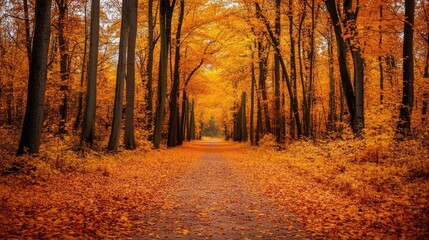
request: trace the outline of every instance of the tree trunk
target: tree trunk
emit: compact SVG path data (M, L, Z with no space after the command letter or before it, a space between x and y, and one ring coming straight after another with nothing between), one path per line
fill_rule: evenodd
M179 111L178 106L179 93L180 77L180 58L181 30L183 22L184 16L184 0L180 0L180 10L177 29L176 34L175 61L174 66L173 84L171 89L170 100L170 111L169 126L167 146L172 147L177 146L178 142L178 111Z
M148 51L147 70L147 74L146 93L145 97L146 105L146 128L150 133L152 129L153 119L153 91L152 87L153 81L153 69L154 51L155 47L154 32L153 8L153 0L148 0Z
M262 109L260 101L260 97L258 94L257 101L257 125L256 129L255 144L258 145L259 143L260 137L261 137L263 133L262 124Z
M276 143L281 143L283 140L281 128L283 124L282 121L282 114L280 110L281 105L280 102L280 87L281 89L280 80L281 76L280 75L280 59L279 61L280 56L275 51L274 56L274 86L275 108L274 115L275 113L274 126L274 130L276 138ZM275 15L275 36L277 40L275 44L275 48L280 48L281 18L280 19L281 14L280 12L281 4L281 0L276 0L275 7L276 14Z
M429 79L429 34L428 32L426 40L427 46L427 52L425 61L425 65L424 69L423 78L427 80ZM422 114L422 122L426 121L426 117L427 111L428 101L429 95L426 89L423 93ZM428 28L429 26L429 20L428 18L427 22Z
M31 154L39 152L41 134L43 126L44 104L47 70L47 63L50 35L50 20L52 0L36 0L35 5L35 29L33 41L33 47L31 63L29 74L28 93L25 116L19 144L17 155L21 155L28 151Z
M171 21L170 5L169 0L160 0L160 30L161 46L159 62L158 86L157 101L155 121L154 137L153 141L155 149L159 149L161 141L162 136L163 122L165 107L167 91L168 58L169 48L170 31Z
M289 7L288 11L289 11L288 15L289 21L289 27L290 49L290 64L291 68L290 73L290 78L292 86L295 96L297 92L297 76L296 59L295 48L294 27L293 2L292 0L289 0ZM292 103L290 103L290 133L292 140L294 137L295 133L294 129L294 125L295 125L293 116ZM300 50L300 39L301 33L299 29L298 48L298 53ZM300 22L300 27L302 24L303 20L305 16L305 14L303 14L302 19ZM304 106L305 104L305 97L304 99Z
M259 65L259 90L261 93L262 99L262 103L264 114L265 128L264 133L268 133L271 132L270 119L269 114L268 99L266 90L267 66L267 58L265 55L265 50L263 46L262 45L262 40L258 40L258 44L257 42L258 47Z
M379 56L378 55L379 71L379 75L380 85L379 83L380 91L380 105L382 105L384 100L384 92L383 94L384 88L384 81L383 62L383 58L381 54L381 52ZM383 40L382 27L383 11L383 7L381 4L379 7L379 49L382 50Z
M178 141L178 145L182 145L184 140L185 140L187 128L187 116L186 114L187 110L186 106L187 102L186 90L184 89L183 91L181 113L181 118L179 126Z
M87 69L87 84L86 101L84 115L84 119L82 133L82 139L81 137L82 144L88 144L92 147L94 142L95 128L96 102L96 88L98 57L99 35L100 8L100 0L92 0L91 5L91 13L90 34L89 55L89 59Z
M78 108L76 117L75 121L73 125L73 130L76 131L79 127L81 119L83 104L83 89L85 77L85 69L87 65L87 48L88 42L87 21L87 0L85 0L84 11L84 33L85 35L84 40L84 44L83 55L81 72L80 81L80 89L78 99Z
M59 129L59 133L62 134L66 133L67 112L68 92L68 82L70 73L69 72L69 64L68 43L66 37L65 28L65 24L67 20L68 2L65 0L55 0L59 11L58 16L58 21L57 25L58 31L58 36L60 55L60 73L61 83L60 90L62 94L63 99L59 109L60 114Z
M244 92L242 93L241 110L241 119L240 126L242 130L241 131L241 139L239 139L243 142L246 142L248 139L247 133L248 135L247 126L246 109L246 92Z
M327 40L328 44L329 74L329 84L330 88L329 95L329 107L328 126L328 131L335 131L336 120L336 91L335 87L334 68L333 43L333 34L331 24L329 20L328 27L328 36Z
M402 104L400 108L399 121L397 127L397 133L401 135L409 135L411 130L411 117L413 105L414 95L414 56L413 52L414 46L414 20L415 0L405 0L405 15L404 30L403 53L403 87Z
M126 52L129 33L129 17L128 0L123 0L122 5L122 15L119 48L118 63L117 68L116 85L114 106L113 115L112 126L109 141L107 148L111 151L117 151L119 143L120 132L121 128L121 123L123 108L124 83L127 58Z
M128 0L129 22L129 32L128 41L127 60L126 89L126 98L125 121L124 143L125 149L135 149L134 122L134 106L135 84L135 58L136 42L137 30L138 8L138 0Z
M195 110L194 112L195 108L195 104L194 100L192 100L192 104L190 116L190 137L189 135L190 140L195 140Z
M306 121L305 135L306 137L310 137L312 131L311 120L311 109L313 100L313 96L314 68L314 63L315 59L314 48L314 42L315 20L315 1L313 0L311 2L311 22L310 43L310 49L309 58L310 62L309 71L309 87L307 95L307 106L305 110L305 123Z
M346 17L346 35L351 36L347 40L352 56L354 68L355 99L355 118L353 122L353 131L356 136L360 136L364 127L364 61L361 55L361 50L358 35L356 22L359 6L357 6L355 11L352 10L353 0L344 0L344 13Z
M347 50L346 45L344 39L340 21L338 16L338 12L336 6L336 0L326 0L325 3L331 18L335 33L336 37L337 46L338 52L338 58L342 85L343 91L347 104L350 116L350 124L353 130L355 125L356 109L356 100L355 95L350 76L348 71L347 56Z
M299 117L298 104L298 100L292 89L291 83L287 71L285 63L280 50L278 47L274 47L276 52L279 57L280 63L280 65L282 69L282 73L286 83L288 90L290 98L290 102L292 103L292 108L294 117L296 122L298 137L300 137L302 133L301 123L300 122ZM263 22L269 35L269 37L274 46L278 46L277 41L274 34L271 29L271 27L267 19L262 13L261 9L258 3L255 3L255 4L257 11L257 17L261 19Z
M28 62L29 66L31 66L31 55L32 49L31 45L32 45L31 35L31 31L29 15L28 2L28 0L23 0L24 17L25 27L26 46Z
M252 145L255 143L254 134L254 106L255 90L256 78L255 74L254 57L253 53L252 52L251 65L251 90L250 109L250 141Z

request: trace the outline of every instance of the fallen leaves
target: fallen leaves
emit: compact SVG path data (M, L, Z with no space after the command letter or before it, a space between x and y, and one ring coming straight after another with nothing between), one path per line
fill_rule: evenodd
M0 238L38 238L42 236L46 238L114 238L130 235L142 222L142 214L155 198L170 184L179 176L200 156L202 152L194 152L177 149L172 155L171 150L153 151L149 153L139 152L124 152L114 156L110 156L100 159L88 160L86 165L79 167L83 171L70 173L53 175L48 179L37 181L36 184L27 181L27 177L16 175L0 176ZM103 169L109 168L108 176Z
M429 181L421 179L408 180L406 172L417 167L426 169L429 163L427 150L422 150L416 145L401 152L401 148L392 148L389 154L386 150L383 157L378 163L372 162L356 162L353 152L364 148L364 144L355 140L318 144L302 141L296 142L289 146L287 150L279 152L268 148L244 148L238 151L225 153L226 157L231 158L236 165L249 176L256 189L270 198L278 209L285 209L293 212L305 224L306 228L314 232L314 237L328 238L352 238L359 239L380 237L381 238L426 238L429 234L429 212L424 209L429 209ZM409 157L408 162L403 160Z

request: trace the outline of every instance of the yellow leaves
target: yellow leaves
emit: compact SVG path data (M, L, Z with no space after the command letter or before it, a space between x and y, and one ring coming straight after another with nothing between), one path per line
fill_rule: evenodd
M129 221L128 217L124 216L121 216L120 219L122 222L129 222Z
M411 155L418 149L402 148L396 148L394 157L390 152L379 164L368 162L363 163L354 161L354 152L365 148L365 143L361 141L352 140L348 141L327 142L319 145L308 142L293 142L286 151L279 153L271 150L249 149L241 149L234 153L227 154L233 161L238 166L261 188L260 192L267 196L280 207L292 210L306 225L313 232L315 237L330 238L356 239L393 238L415 238L416 234L421 235L426 227L413 219L421 217L423 209L419 199L427 199L428 194L420 194L428 190L427 185L407 182L405 178L407 171L403 170L414 165L414 160L410 157L408 162L403 161L401 166L395 164L396 160ZM290 230L295 228L291 225L285 227ZM348 153L352 154L349 158Z
M187 235L191 232L189 230L185 229L183 229L182 232L183 235Z

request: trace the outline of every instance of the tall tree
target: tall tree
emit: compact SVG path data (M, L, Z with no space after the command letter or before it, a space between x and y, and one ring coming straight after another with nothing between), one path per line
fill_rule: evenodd
M263 132L267 133L271 132L271 128L269 112L268 99L266 87L267 71L268 59L266 53L266 48L263 46L262 37L260 37L257 44L258 48L259 68L259 86L258 90L261 95L262 99L262 105L264 113L265 131Z
M254 107L255 89L256 79L255 72L254 55L252 51L251 60L251 83L250 110L250 117L249 115L250 121L249 125L250 137L250 141L252 145L255 143L254 134Z
M89 55L89 59L87 69L87 84L86 101L84 113L84 117L82 133L81 140L82 144L88 144L92 146L94 142L95 128L96 104L97 69L98 63L99 30L100 12L100 0L91 0L91 11L90 34Z
M275 105L275 112L274 110L275 118L275 122L274 131L276 138L276 142L279 143L283 141L282 132L281 130L283 125L282 120L282 114L280 110L281 105L280 98L280 87L281 89L280 81L281 77L280 76L280 56L274 51L274 77ZM275 3L275 36L277 40L275 44L275 48L280 48L280 44L281 22L281 0L276 0Z
M414 52L413 54L414 46L414 22L415 0L405 0L405 16L404 29L403 52L403 83L402 104L400 108L399 121L397 127L397 133L404 135L409 135L411 128L411 117L413 105L414 95Z
M68 84L70 74L69 69L70 62L68 45L68 41L66 35L66 24L68 20L68 10L69 0L55 0L58 10L58 20L57 24L59 48L60 54L60 77L61 81L60 90L62 94L62 100L59 111L60 113L59 129L59 133L62 134L66 132L67 113L68 95Z
M124 83L127 60L126 52L129 33L129 11L128 4L129 0L122 0L122 15L120 35L119 50L117 69L115 97L113 115L112 126L109 141L107 148L111 151L117 151L119 143L120 132L123 107Z
M309 85L307 97L307 106L305 110L305 136L309 138L312 131L311 130L311 110L313 99L313 95L314 95L313 91L314 75L314 66L315 58L314 54L315 48L315 38L314 34L315 30L315 1L311 0L311 18L310 39L310 44L309 59L310 63L309 70Z
M334 73L334 65L333 44L333 36L332 27L330 21L328 23L328 31L326 39L327 40L328 54L329 68L328 66L329 76L329 106L328 127L328 131L334 131L337 118L336 111L336 100L335 102L336 96L335 82Z
M135 59L136 43L137 29L138 7L138 0L128 0L129 16L129 35L128 39L127 62L126 87L126 98L125 121L124 144L126 149L135 149L134 122L134 106L135 84Z
M25 23L25 33L26 45L27 55L29 66L31 66L31 51L32 53L31 44L32 44L31 37L31 31L29 14L28 1L29 0L23 0L24 19Z
M349 48L351 52L353 62L354 70L355 99L355 117L353 121L353 131L355 135L360 136L362 131L364 127L364 60L362 56L359 38L357 28L357 18L360 8L359 4L353 4L353 0L345 0L343 6L343 11L345 15L345 33L348 37L347 40Z
M294 19L293 6L294 2L293 0L289 0L288 5L288 10L289 28L290 62L290 79L292 86L292 90L296 96L297 90L297 76L296 55L295 50L294 23ZM301 45L300 46L301 40L301 27L305 18L305 7L302 14L298 30L299 37L298 38L298 53L300 53ZM294 127L295 123L294 122L293 111L290 111L290 133L292 140L294 137ZM306 98L303 98L303 102L304 110L306 107ZM302 84L303 88L303 96L305 96L305 91L304 84ZM293 109L292 102L290 102L290 109ZM300 54L297 55L300 57ZM303 80L303 77L300 78ZM301 58L298 59L301 60ZM298 62L301 63L301 61Z
M347 49L344 37L343 36L343 32L337 9L337 5L335 0L325 0L325 4L329 13L333 25L336 38L338 53L338 59L340 71L341 79L341 83L343 91L347 104L350 116L350 124L356 135L355 129L356 119L356 98L350 76L348 71L347 54Z
M81 121L81 117L83 105L83 88L85 77L85 73L86 73L85 69L87 65L87 51L88 45L87 16L87 0L85 0L84 9L84 45L82 63L80 81L80 89L78 99L78 108L76 117L75 121L73 125L73 130L75 130L76 131L79 127Z
M41 134L43 125L44 105L47 71L47 65L50 34L50 20L52 0L36 0L35 5L35 27L31 59L28 84L28 93L25 116L17 153L19 155L23 154L28 151L30 154L39 152Z
M180 0L180 9L177 29L176 30L176 34L175 59L173 75L173 84L171 89L170 100L170 109L169 126L167 146L172 147L176 146L178 142L178 131L179 109L178 101L179 97L180 73L180 60L181 36L181 32L184 16L184 12L185 2L184 0Z
M275 47L279 45L275 36L271 28L270 23L266 17L262 14L262 10L259 4L257 2L255 3L257 14L257 19L258 17L262 21L265 26L272 44L273 45L276 52L279 57L280 64L282 71L283 78L285 79L286 84L288 91L294 117L296 122L298 137L302 134L302 130L300 120L298 108L298 100L292 89L291 81L290 80L282 54L279 47Z
M154 38L154 29L153 4L153 0L148 0L148 56L146 69L147 73L146 92L145 98L146 106L146 128L148 131L152 131L153 117L153 104L152 100L153 96L153 91L152 87L153 83L153 65L155 45L156 42Z
M240 111L240 119L241 121L239 123L241 131L241 136L240 141L246 142L248 138L247 124L246 111L246 92L243 92L242 95Z
M154 147L158 149L160 146L162 135L163 123L167 91L167 83L168 75L167 77L168 67L168 57L170 41L171 25L172 13L174 8L175 0L173 0L173 4L171 6L169 0L160 0L160 32L161 46L159 62L158 86L157 99L156 114L155 118L154 139L153 138Z
M383 94L384 88L384 81L383 62L383 58L381 54L381 52L379 56L378 57L379 71L379 75L380 85L379 83L380 91L380 104L383 104L384 98L384 92ZM383 46L383 34L382 29L383 9L383 5L380 4L379 9L379 49L381 50Z

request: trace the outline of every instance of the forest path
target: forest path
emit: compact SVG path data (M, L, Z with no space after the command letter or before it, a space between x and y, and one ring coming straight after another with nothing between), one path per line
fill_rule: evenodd
M246 177L241 170L236 168L228 158L222 154L228 151L234 151L236 144L214 140L191 143L182 147L194 151L202 151L203 155L188 168L188 172L180 177L177 181L160 193L160 199L155 202L162 203L150 207L150 211L143 217L143 229L144 236L133 236L144 239L149 236L154 238L169 239L181 238L186 239L253 239L257 238L268 239L304 239L306 234L291 212L278 211L266 197L256 192L256 183Z

